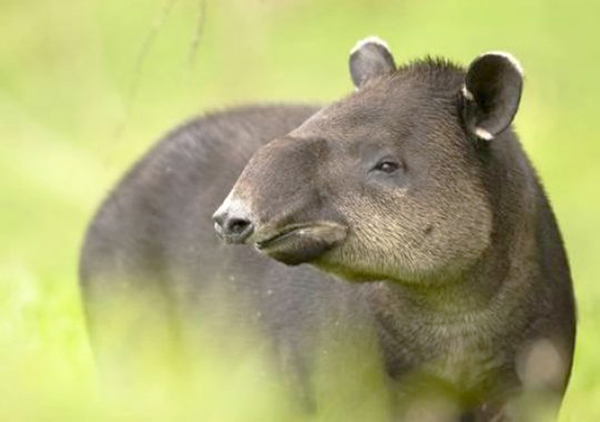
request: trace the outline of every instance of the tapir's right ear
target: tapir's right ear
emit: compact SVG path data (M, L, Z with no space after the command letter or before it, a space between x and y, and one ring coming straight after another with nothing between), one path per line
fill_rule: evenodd
M481 55L472 62L467 71L462 90L463 100L463 117L467 130L478 138L489 141L508 127L516 114L520 103L523 81L523 71L517 60L509 54L501 52L492 52Z
M350 55L349 64L351 76L355 86L358 89L369 79L391 73L397 69L392 55L386 43L377 37L372 36L359 41L351 51Z

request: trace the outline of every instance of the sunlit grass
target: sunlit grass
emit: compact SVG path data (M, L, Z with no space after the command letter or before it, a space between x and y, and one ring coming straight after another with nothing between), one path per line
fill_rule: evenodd
M348 49L364 35L378 34L388 40L399 62L427 54L443 54L465 63L480 52L499 48L513 51L527 69L524 100L516 123L524 144L546 185L565 236L579 303L579 333L574 372L560 421L600 421L600 360L596 357L600 341L600 287L597 283L600 230L597 159L600 148L594 128L598 113L600 58L589 50L592 42L600 37L600 28L593 22L599 11L595 2L540 2L535 0L494 2L392 1L225 0L209 2L195 67L189 65L189 51L197 20L198 2L179 0L157 35L136 75L136 62L144 41L167 3L157 0L76 2L65 0L46 2L8 0L0 4L0 195L0 421L108 421L163 420L242 421L295 420L301 417L286 393L275 385L264 356L251 348L235 367L208 344L194 362L186 387L171 381L160 366L148 364L143 371L146 382L129 389L97 372L88 342L77 283L77 257L85 226L97 204L124 169L167 129L202 110L259 100L329 101L351 90L346 63ZM384 418L377 395L356 399L355 420ZM345 409L333 404L316 418L325 421L344 420ZM360 393L350 390L336 392L347 399ZM323 382L322 395L331 393ZM130 96L134 85L139 86L135 96Z

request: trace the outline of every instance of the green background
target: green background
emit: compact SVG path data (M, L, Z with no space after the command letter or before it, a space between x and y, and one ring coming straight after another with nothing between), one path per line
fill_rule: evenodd
M198 113L250 102L281 101L328 102L352 90L347 67L348 52L357 40L374 33L388 41L398 63L429 54L442 55L465 64L484 51L503 50L513 53L525 67L526 86L515 126L548 191L563 232L571 262L579 309L579 332L573 376L560 421L600 421L600 288L595 281L600 271L599 158L600 66L600 2L571 0L441 1L393 0L212 0L204 4L196 0L1 0L0 5L0 398L0 420L166 420L176 412L162 389L144 388L142 392L111 394L99 391L84 327L76 276L78 253L85 227L98 203L121 174L150 145L172 127ZM207 421L264 420L264 414L276 415L269 387L258 386L248 395L251 370L228 371L212 361L201 375L212 382L201 386L189 413L178 415L180 421L195 412Z

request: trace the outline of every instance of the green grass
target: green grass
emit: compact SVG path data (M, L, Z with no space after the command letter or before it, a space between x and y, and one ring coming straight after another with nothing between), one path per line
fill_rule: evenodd
M0 421L58 420L186 420L202 414L202 421L265 420L259 415L292 418L293 412L270 383L256 378L264 363L250 353L246 365L233 370L209 352L200 358L192 397L177 395L166 386L147 385L137 391L105 391L98 382L84 326L76 276L78 253L85 226L102 197L127 166L163 133L186 118L207 110L256 101L330 101L351 90L346 55L356 40L375 33L389 41L398 62L427 54L441 54L465 63L483 51L501 49L515 53L526 70L526 87L516 126L552 200L568 247L579 306L579 333L574 371L560 421L600 421L600 334L600 287L598 283L600 247L598 135L600 56L593 50L600 34L598 2L572 1L508 0L502 2L387 0L320 1L316 0L209 0L195 61L190 63L190 50L200 8L198 0L178 0L166 17L167 0L90 0L85 2L4 0L0 7L0 274ZM150 37L152 42L141 56L143 46Z

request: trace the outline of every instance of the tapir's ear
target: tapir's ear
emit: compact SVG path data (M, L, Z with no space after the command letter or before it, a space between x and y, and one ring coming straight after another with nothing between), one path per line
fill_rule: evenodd
M518 109L523 85L523 71L518 61L509 54L501 52L490 52L480 56L471 63L467 71L462 92L464 99L463 116L467 130L481 139L490 140L503 131L510 125Z
M372 36L362 40L357 43L350 53L349 66L352 79L356 88L360 88L365 82L371 78L391 73L397 69L392 55L386 43L377 37Z

